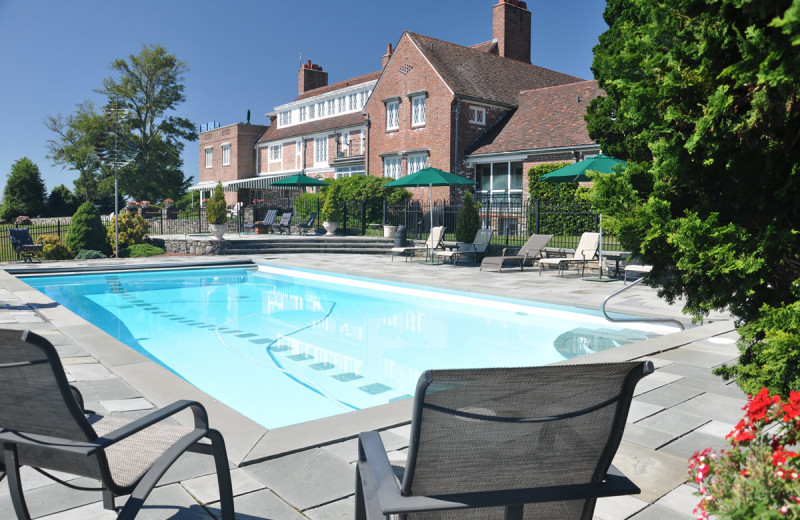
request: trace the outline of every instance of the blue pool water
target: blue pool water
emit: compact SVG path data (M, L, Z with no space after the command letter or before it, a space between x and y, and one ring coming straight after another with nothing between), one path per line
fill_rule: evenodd
M260 266L259 270L234 268L31 277L24 281L131 347L157 361L202 390L269 429L381 404L412 396L419 374L425 369L541 365L674 331L673 327L638 324L635 329L609 323L596 313L569 308L423 288L313 272Z

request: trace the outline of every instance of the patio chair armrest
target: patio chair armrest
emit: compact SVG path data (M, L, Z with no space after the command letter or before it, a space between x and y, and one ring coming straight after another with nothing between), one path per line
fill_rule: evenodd
M208 419L207 414L203 406L196 401L180 400L131 422L118 429L104 435L98 439L100 446L104 448L114 444L126 438L166 419L185 409L190 408L194 414L195 430L208 430Z
M54 450L83 455L91 455L103 447L96 442L86 441L77 441L63 438L44 435L26 433L20 434L14 431L8 430L0 430L0 443L6 442L19 445L35 446L41 448L46 447Z

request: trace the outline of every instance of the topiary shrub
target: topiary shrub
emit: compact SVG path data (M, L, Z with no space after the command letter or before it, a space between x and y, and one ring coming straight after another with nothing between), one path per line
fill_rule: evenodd
M221 183L218 183L216 187L213 195L206 204L207 218L209 224L225 224L227 221L227 205L224 196L224 192Z
M342 207L344 202L342 195L342 187L341 183L334 183L326 189L326 195L325 202L321 211L323 221L332 222L341 222L343 217Z
M50 260L68 260L74 258L68 247L62 243L60 237L53 235L42 235L38 237L37 242L43 244L43 247L41 255L43 259Z
M456 241L461 242L469 243L473 242L477 232L480 228L480 220L477 208L474 202L473 196L470 192L466 192L464 196L464 201L463 206L457 217L456 232Z
M106 255L99 251L93 250L84 249L79 252L75 257L76 260L93 259L101 259L108 258Z
M139 214L127 213L119 215L119 246L120 250L126 247L136 244L140 244L144 242L150 229L150 223ZM115 224L116 218L112 218L110 226L108 227L107 236L112 248L114 247L115 239Z
M100 251L109 256L111 252L106 229L101 220L101 217L96 207L91 202L86 202L78 208L77 212L73 215L70 227L64 242L67 247L72 251L80 251L84 249L88 249Z
M164 254L166 250L149 244L135 244L120 250L120 258L131 258L155 256Z

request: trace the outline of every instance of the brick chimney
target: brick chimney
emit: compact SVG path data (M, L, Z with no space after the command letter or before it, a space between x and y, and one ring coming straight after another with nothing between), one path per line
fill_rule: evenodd
M393 52L392 45L391 43L387 43L387 49L386 53L382 58L382 68L383 70L386 66Z
M303 93L316 88L327 86L328 82L328 73L323 71L319 65L313 63L313 66L309 59L306 64L303 64L299 72L298 87L298 94L303 94Z
M498 52L500 56L510 58L527 63L531 63L531 13L527 8L526 2L518 0L500 0L493 8L493 38L498 42Z

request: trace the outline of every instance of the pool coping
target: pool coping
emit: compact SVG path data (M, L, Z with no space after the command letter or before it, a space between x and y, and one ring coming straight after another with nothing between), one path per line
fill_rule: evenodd
M385 429L409 423L413 398L294 425L272 429L265 428L206 394L152 360L137 352L31 287L14 275L30 269L6 267L0 273L0 285L32 308L51 324L158 408L180 399L197 400L208 409L211 426L221 431L226 441L229 459L237 466L247 465L288 454L353 438L363 431ZM565 361L559 363L597 363L639 359L682 347L699 339L722 334L735 330L733 321L721 320L672 334ZM130 264L124 269L134 269L148 266L152 269L170 269L194 267L215 267L236 262L238 260L218 261L207 259L200 261L165 261ZM63 266L61 272L95 272L115 270L123 265L98 264L94 265ZM44 274L47 267L38 267L31 270Z

